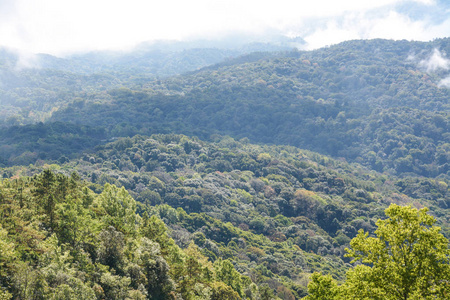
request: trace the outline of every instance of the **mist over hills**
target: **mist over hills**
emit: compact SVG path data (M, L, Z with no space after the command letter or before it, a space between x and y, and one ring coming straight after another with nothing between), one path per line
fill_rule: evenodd
M4 49L0 54L0 184L0 242L8 251L0 263L7 262L6 272L0 272L1 292L28 294L20 285L21 276L31 274L30 284L46 295L88 295L99 299L130 295L142 299L164 295L170 299L219 299L224 295L230 299L299 299L307 295L307 284L313 272L329 274L342 283L347 270L353 267L344 250L361 229L373 235L378 220L385 218L383 211L391 203L429 208L445 236L449 236L449 177L450 143L449 122L450 38L421 42L381 40L355 40L312 51L293 50L292 45L303 41L287 39L271 43L221 44L205 41L191 44L169 43L144 44L128 53L96 52L61 58L41 54L27 59ZM105 251L117 243L116 253Z
M186 42L174 41L158 41L143 43L130 50L116 51L104 51L77 53L63 57L58 57L46 54L31 54L7 48L0 49L0 104L2 109L0 113L0 123L9 118L8 124L25 124L47 120L53 110L79 97L85 98L87 93L91 93L95 91L103 91L123 86L133 87L142 85L147 82L199 69L226 60L256 51L272 51L289 50L299 44L301 40L275 36L267 41L262 41L245 36L239 35L214 41L202 40Z
M213 58L218 63L184 75L155 80L145 77L145 66L138 71L107 71L97 74L85 75L50 69L22 70L10 84L4 82L3 107L11 109L10 123L17 124L30 120L30 116L40 116L42 120L68 122L82 126L102 128L106 137L131 136L136 134L181 133L208 139L214 134L229 135L237 139L248 138L254 142L293 145L363 164L378 171L386 171L392 174L414 174L431 177L448 175L449 90L445 84L449 74L449 61L445 56L450 50L450 39L440 39L429 43L385 40L352 41L313 51L261 52L242 56L222 62L223 52L216 49L210 50L194 49L190 58L192 69L197 69L206 63L204 51L222 52L222 56ZM13 147L3 148L4 162L21 152ZM116 59L119 65L131 59L132 55ZM56 159L59 154L55 153L46 157ZM88 54L83 63L90 66ZM183 57L183 51L173 54Z
M412 173L434 177L448 172L448 104L449 90L442 83L449 74L445 66L445 55L432 49L440 48L443 54L448 48L448 39L433 44L374 40L348 42L324 49L308 52L294 51L275 54L251 54L186 75L173 77L160 81L150 81L137 90L118 89L109 91L103 104L86 101L55 112L51 120L64 121L102 127L112 136L177 132L208 139L213 134L229 135L238 139L247 138L256 142L293 145L364 164L379 171L388 171L395 174ZM440 58L444 64L439 67Z
M27 68L50 69L87 75L95 73L112 72L117 75L121 73L136 74L144 74L150 77L161 78L199 69L219 62L253 52L270 52L290 50L305 44L301 38L290 38L278 35L259 37L248 36L241 34L235 34L211 40L201 40L181 41L161 40L141 43L130 49L118 50L105 50L81 52L66 55L59 57L43 53L35 54L22 52L4 48L0 53L0 58L3 63L18 68Z

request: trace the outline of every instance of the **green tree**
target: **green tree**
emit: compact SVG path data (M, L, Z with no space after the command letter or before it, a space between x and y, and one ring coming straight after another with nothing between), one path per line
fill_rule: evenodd
M240 274L236 270L233 265L229 260L221 260L221 259L216 261L214 265L216 273L216 278L221 281L233 288L241 297L242 295L242 282Z
M111 299L123 300L127 299L127 296L130 290L129 287L131 280L129 277L124 277L112 274L108 272L101 275L100 281L104 294L104 298L101 299L113 300Z
M101 263L117 270L121 268L124 259L123 254L123 249L125 245L125 239L123 233L116 231L113 226L109 226L108 228L102 231L99 235L99 239L101 240L101 244L98 250L98 257Z
M163 300L168 299L172 299L172 292L175 288L173 280L169 277L169 266L165 259L159 255L160 253L160 249L159 244L156 243L147 238L143 237L141 240L141 244L137 251L139 258L139 263L143 268L143 272L146 276L147 282L146 286L148 294L153 299L159 299Z
M55 188L56 177L52 171L46 168L40 175L36 177L35 187L36 187L33 191L34 196L36 197L37 201L43 209L46 216L45 220L51 231L54 227L55 213L55 208L57 203Z
M271 289L267 283L265 283L260 286L259 287L259 291L261 300L273 300L275 299L274 294L272 288Z
M8 292L0 289L0 300L8 300L12 298L12 294L11 294Z
M156 242L160 245L161 249L160 248L162 255L167 255L170 249L168 248L173 248L174 243L168 235L166 226L162 220L155 216L147 217L149 216L144 215L143 220L140 225L140 231L141 235L151 240Z
M205 284L212 282L212 265L200 252L197 246L192 242L185 251L182 259L176 262L173 272L178 281L178 289L184 300L185 299L200 299L204 293L203 288L204 290Z
M229 286L222 282L215 282L211 284L212 290L211 300L237 300L241 299L238 293Z
M104 209L107 214L104 219L105 222L123 232L128 233L135 233L138 220L136 213L136 202L123 187L119 188L114 185L106 184L102 193L97 197L100 204Z
M330 275L323 275L319 273L313 273L310 281L308 285L308 291L309 295L304 299L311 300L320 300L335 299L338 293L338 287L336 283Z
M7 291L3 291L3 286L7 286L9 283L9 271L11 263L15 260L16 256L14 243L10 242L8 239L8 232L2 227L0 223L0 299L10 299L6 297L10 295Z
M440 233L441 228L434 225L436 221L434 217L427 214L428 208L418 210L410 207L403 207L392 204L384 211L389 219L376 221L378 228L375 232L376 237L370 237L361 229L358 234L350 243L352 249L347 249L347 257L353 257L353 261L362 263L347 273L347 280L343 287L344 294L355 299L448 299L450 295L450 252L448 248L448 240Z

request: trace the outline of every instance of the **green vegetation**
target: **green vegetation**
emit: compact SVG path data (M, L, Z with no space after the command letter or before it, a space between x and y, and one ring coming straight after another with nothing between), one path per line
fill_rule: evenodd
M375 232L377 237L368 237L368 233L361 230L351 242L352 249L347 249L347 256L353 258L353 262L359 261L362 263L347 272L347 278L344 284L338 287L331 277L314 274L308 286L309 295L306 299L409 299L448 299L450 292L450 251L448 247L448 241L440 232L440 227L434 226L436 219L427 214L427 209L416 210L410 207L402 207L394 204L385 210L389 219L376 221L378 228Z
M75 55L63 58L55 57L45 54L38 54L25 58L12 50L0 48L0 125L17 125L48 121L52 113L69 102L74 102L79 106L92 101L97 103L111 100L105 92L111 89L126 86L138 88L150 81L156 81L167 77L197 70L204 67L255 51L278 51L291 49L285 45L276 45L272 43L254 43L250 45L240 42L230 47L199 42L166 42L162 41L151 44L142 44L132 51L128 52L100 51ZM260 56L252 54L253 60L257 60Z
M435 48L450 53L449 38L427 43L379 40L347 42L327 48L308 52L297 51L249 55L191 73L162 80L143 80L137 84L132 82L137 74L128 73L130 78L123 78L113 73L85 76L79 79L71 73L77 88L69 84L64 72L44 70L33 74L25 72L19 76L27 76L22 85L8 89L8 94L14 89L21 100L14 96L11 101L5 96L2 104L5 112L9 109L18 110L4 124L15 125L37 120L62 121L103 130L107 138L164 133L186 134L208 140L215 134L228 135L236 139L247 138L253 142L295 146L359 163L377 171L400 175L416 175L435 178L448 176L449 130L448 108L449 89L439 84L448 75L445 70L428 71L426 63ZM14 165L12 156L20 156L21 153L2 155L6 165ZM47 83L46 76L55 77L54 84ZM16 140L0 146L19 144L21 137ZM36 116L36 110L45 111L44 115ZM46 151L37 148L37 156ZM52 97L38 95L51 92ZM86 142L85 149L93 145ZM57 134L55 140L61 140Z
M1 299L209 299L256 299L264 292L247 277L240 274L229 260L217 260L213 263L200 253L199 248L192 242L184 251L168 236L166 227L159 218L143 213L142 217L136 214L136 203L124 189L111 185L106 185L102 193L96 195L83 184L75 172L69 177L46 170L40 174L31 178L24 177L2 181L0 185L0 288Z
M21 126L13 126L6 128L0 132L0 138L2 142L0 146L0 166L11 165L27 165L31 163L35 163L40 160L53 160L59 163L63 163L76 156L82 151L100 144L105 137L105 134L103 129L77 125L62 122L46 123L38 122L40 123Z
M61 173L70 174L75 171L83 178L91 182L86 185L97 193L110 217L102 219L115 228L131 234L130 221L117 223L116 218L132 220L133 215L126 211L135 210L140 214L152 216L163 221L169 229L169 235L182 250L195 244L202 256L215 264L230 259L237 271L249 277L256 286L269 286L269 292L283 299L298 299L306 295L306 285L312 272L330 273L337 281L344 281L350 261L345 255L351 239L357 237L358 231L374 232L376 221L383 218L383 209L391 203L412 204L418 207L429 206L443 227L448 230L447 210L448 192L446 180L415 179L388 180L384 175L290 146L259 146L237 141L228 137L209 143L179 135L156 135L149 137L122 138L103 146L98 146L94 153L86 153L80 160L73 160L61 165L3 168L3 177L29 176L50 167ZM400 191L408 186L409 197ZM134 207L128 194L137 201ZM121 198L120 203L111 199Z
M125 55L96 53L59 60L49 56L40 56L41 68L16 68L17 58L6 51L0 52L0 248L0 299L303 299L448 299L449 175L449 89L441 82L450 75L447 69L426 67L432 53L450 53L450 38L427 43L379 40L347 42L315 51L262 52L249 54L179 76L158 78L214 63L233 52L210 49L168 52L133 52Z

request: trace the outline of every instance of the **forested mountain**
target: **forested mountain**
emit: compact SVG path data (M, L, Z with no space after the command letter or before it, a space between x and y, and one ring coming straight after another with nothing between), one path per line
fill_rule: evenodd
M256 297L273 294L267 285L258 288L249 278L238 273L229 260L217 260L214 264L201 254L198 247L192 242L184 251L167 234L167 228L157 216L150 216L144 211L142 217L136 214L136 202L124 189L105 184L102 194L96 195L85 187L75 173L69 177L46 170L42 174L29 178L17 178L0 182L1 193L0 220L0 299L107 299L239 299L246 294Z
M122 138L97 148L95 152L85 154L82 158L58 165L3 168L3 177L14 178L5 181L2 196L5 223L13 217L8 205L28 205L41 200L40 182L47 177L54 178L54 187L46 187L52 191L55 216L45 211L49 222L54 222L44 235L55 232L59 239L68 238L64 229L65 216L71 214L63 209L77 209L75 200L86 209L93 209L102 220L114 220L102 216L98 201L104 201L116 211L122 206L127 210L129 206L122 197L135 204L133 211L142 216L153 216L153 223L160 219L169 227L169 235L180 248L198 251L198 259L208 259L215 265L230 260L236 270L247 277L235 291L242 297L252 298L243 292L252 282L262 289L266 286L282 299L296 299L306 295L306 284L311 273L320 271L331 275L340 282L345 279L344 275L349 266L344 249L360 229L373 233L377 219L383 218L383 211L391 203L419 207L428 206L446 234L450 230L447 211L449 207L448 182L428 179L397 179L290 146L260 146L238 142L229 137L210 143L180 135L157 135L149 137ZM79 175L90 182L74 196L70 193ZM75 249L60 239L61 251L80 251L81 245ZM105 231L108 224L127 234L123 224L102 222ZM121 263L118 275L135 280ZM59 285L47 280L51 292L58 292ZM202 281L202 289L211 290L214 284ZM177 281L173 291L182 290L183 283ZM88 236L102 237L100 229ZM96 262L92 253L99 250L91 250L86 255ZM32 180L23 177L43 172ZM86 288L91 287L94 279L89 277ZM45 265L38 261L36 272ZM123 289L132 291L132 286L125 284ZM76 219L80 222L70 226L80 226L85 221ZM60 174L72 174L72 180ZM49 167L59 174L52 176ZM81 244L85 239L84 235L78 237ZM100 280L98 284L104 289L104 282ZM176 268L165 256L171 268ZM37 191L28 196L27 190ZM75 230L84 233L84 227ZM119 204L110 203L114 198ZM79 260L78 255L69 259ZM23 218L17 209L18 218Z
M450 236L449 152L450 39L441 39L426 43L388 40L352 41L312 51L289 50L274 52L287 44L256 44L248 48L179 48L179 44L145 45L131 53L93 53L62 59L40 55L41 68L26 68L13 53L3 50L0 61L0 102L2 126L0 133L0 174L3 180L0 186L0 298L28 299L35 290L44 299L275 299L300 299L310 293L310 300L321 293L325 285L338 297L362 289L352 280L369 269L356 268L348 254L356 261L362 257L344 248L363 249L365 231L373 237L383 220L401 215L421 215L431 229L434 219L422 216L426 210L402 209L392 204L417 208L427 207L446 238ZM250 52L254 47L272 52ZM321 272L330 276L319 276L313 272Z
M252 41L248 38L237 36L235 41L231 38L211 42L207 41L180 42L174 41L163 41L141 44L130 50L116 51L101 51L70 55L62 58L44 54L30 54L18 52L11 49L0 49L0 124L14 125L47 120L52 112L64 104L86 98L97 99L102 92L122 86L140 87L149 81L200 69L207 66L257 51L271 52L291 49L301 42L296 39L274 37L271 41L265 42Z
M234 38L225 39L214 41L195 41L190 42L172 41L158 41L150 43L143 43L128 51L100 51L74 55L67 57L64 64L54 63L57 61L42 61L42 67L49 68L57 68L61 70L89 74L103 72L111 72L122 78L127 78L131 75L140 76L147 78L163 78L195 70L243 55L255 52L271 52L291 50L297 46L299 41L295 39L283 38L276 38L266 42L250 41L246 38L237 36Z
M103 128L107 137L132 136L136 134L181 133L208 139L214 134L229 135L237 139L248 138L254 142L293 145L363 164L373 169L394 174L413 174L430 177L449 176L449 135L448 102L450 91L446 84L449 76L445 54L449 49L449 39L426 43L380 40L347 42L327 48L306 52L297 51L274 54L251 54L186 75L173 77L164 80L148 81L139 88L113 88L118 82L107 81L101 91L85 92L66 105L59 101L50 120ZM5 154L6 162L11 158Z

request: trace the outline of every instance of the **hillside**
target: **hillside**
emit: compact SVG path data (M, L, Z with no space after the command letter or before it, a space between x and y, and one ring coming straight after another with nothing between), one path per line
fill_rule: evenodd
M82 99L96 100L105 98L110 100L104 91L123 86L139 87L151 81L192 71L217 63L250 53L260 51L272 52L292 49L292 43L298 43L298 40L277 37L265 42L252 41L249 37L235 36L236 40L231 38L209 42L205 41L178 42L174 41L163 41L140 44L133 49L120 51L103 51L80 53L62 57L58 57L46 54L28 54L15 51L11 49L0 49L0 124L11 125L27 124L42 121L46 121L53 112L65 104Z
M287 289L297 298L306 295L306 285L311 272L320 271L330 274L339 281L343 281L345 272L350 266L344 250L360 228L373 233L376 220L382 218L384 209L391 203L419 207L428 206L447 235L450 229L447 211L449 207L448 181L412 178L398 179L367 170L359 166L333 160L315 153L288 146L260 146L238 142L229 137L210 143L180 135L156 135L151 137L124 138L97 148L95 152L85 154L82 158L59 165L45 165L41 167L16 167L3 169L3 177L31 175L50 167L60 173L70 174L75 171L91 183L87 186L98 194L104 193L105 185L111 184L124 187L137 202L137 212L142 215L148 214L160 217L170 229L170 237L183 249L193 242L199 247L201 253L212 262L222 259L230 259L237 270L259 285L268 284L274 291Z
M307 295L309 281L325 280L341 287L355 265L345 254L350 242L362 229L373 237L379 220L386 219L385 210L390 204L409 205L414 208L428 207L445 237L450 237L449 161L450 157L449 113L450 39L439 39L428 43L384 40L352 41L312 51L277 51L285 45L256 44L240 49L185 48L179 44L145 45L131 53L90 53L62 59L40 54L41 68L19 67L19 57L7 50L0 53L0 282L0 298L28 299L36 290L35 299L93 299L299 299ZM249 52L256 47L270 52ZM331 275L319 277L314 272Z
M136 203L125 190L111 185L105 185L102 193L98 195L86 188L75 172L69 177L46 170L39 175L3 180L0 184L1 191L0 222L0 298L5 299L192 299L239 299L246 294L256 297L273 294L266 284L259 288L247 277L236 271L229 260L216 260L214 264L201 254L198 247L193 243L183 250L167 234L167 229L160 219L144 212L141 216L136 214Z
M449 50L449 40L440 40L428 43L419 43L400 41L373 40L348 42L327 48L308 52L293 51L276 55L259 55L256 61L252 55L237 59L235 63L219 64L191 74L148 83L143 89L131 90L125 88L109 90L108 96L113 100L77 102L55 112L51 119L104 128L110 137L160 133L181 133L206 139L215 134L229 135L237 139L248 138L253 142L292 145L363 164L375 170L396 174L414 174L429 177L448 176L449 131L448 102L450 91L444 84L449 72L433 64L433 55L442 55L432 49Z
M379 40L346 42L332 47L307 52L261 53L250 54L188 74L155 81L143 80L138 88L130 77L125 80L115 73L84 75L48 69L23 71L13 80L2 80L5 90L2 100L4 115L9 115L8 124L15 125L34 120L70 122L79 126L89 126L104 130L106 137L131 136L136 134L177 133L208 139L214 134L229 135L237 139L248 138L253 142L292 145L363 164L375 170L401 175L414 174L429 177L448 176L449 168L449 127L448 108L449 90L445 85L448 72L445 67L445 53L450 50L448 38L427 43ZM2 146L3 162L10 166L25 149L15 149L13 140ZM42 150L38 147L34 156L39 157ZM131 89L120 87L127 84Z

